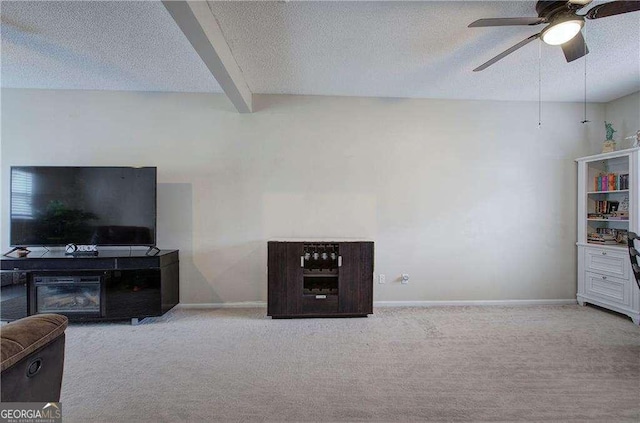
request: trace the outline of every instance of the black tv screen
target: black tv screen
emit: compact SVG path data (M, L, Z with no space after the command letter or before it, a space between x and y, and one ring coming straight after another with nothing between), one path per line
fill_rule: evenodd
M61 246L69 243L111 246L154 246L156 242L156 167L71 167L15 166L11 168L10 207L10 246Z

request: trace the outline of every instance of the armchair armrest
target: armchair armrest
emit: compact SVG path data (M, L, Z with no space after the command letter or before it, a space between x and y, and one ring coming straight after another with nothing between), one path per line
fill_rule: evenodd
M3 372L10 367L40 348L46 345L64 333L68 323L67 317L55 314L39 314L24 318L8 324L0 328L1 346L0 344L1 360L1 371Z

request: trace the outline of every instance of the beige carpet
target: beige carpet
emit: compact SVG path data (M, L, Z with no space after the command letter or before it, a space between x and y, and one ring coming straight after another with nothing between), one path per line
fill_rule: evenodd
M339 319L270 320L265 309L178 310L135 327L125 324L73 324L67 331L67 351L62 397L64 422L318 422L349 421L414 422L435 421L512 422L517 421L640 422L640 330L629 319L594 308L574 306L398 308L378 308L370 318Z

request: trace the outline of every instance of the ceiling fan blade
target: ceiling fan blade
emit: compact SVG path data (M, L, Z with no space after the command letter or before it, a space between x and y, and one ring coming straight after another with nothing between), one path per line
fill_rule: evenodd
M597 19L617 15L631 12L640 11L640 1L615 1L595 6L586 13L585 17L588 19Z
M531 36L522 41L501 53L485 63L473 70L474 72L481 71L485 69L515 51L529 43L534 40L540 37L540 33Z
M576 36L567 42L561 45L564 54L567 62L571 62L584 56L589 53L589 51L583 36L580 31Z
M480 19L475 21L468 25L468 27L489 27L502 26L525 25L535 25L546 22L546 19L538 17L516 17L514 18L494 18Z

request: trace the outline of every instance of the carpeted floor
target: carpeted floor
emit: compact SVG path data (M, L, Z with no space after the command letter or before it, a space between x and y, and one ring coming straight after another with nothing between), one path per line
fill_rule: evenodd
M341 422L345 421L416 422L434 421L511 422L523 421L640 422L640 330L629 319L594 308L575 306L393 308L378 308L370 318L278 320L266 318L266 309L173 310L161 318L149 320L138 326L123 324L78 324L68 327L62 403L65 422Z

